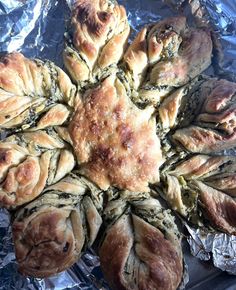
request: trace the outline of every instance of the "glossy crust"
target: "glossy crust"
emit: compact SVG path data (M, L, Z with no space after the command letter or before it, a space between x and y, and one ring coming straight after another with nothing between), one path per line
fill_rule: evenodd
M103 189L107 189L111 185L134 191L149 191L148 184L159 181L159 168L163 161L159 140L155 132L155 120L152 116L153 108L147 108L143 110L138 109L128 98L124 87L120 81L112 76L108 78L99 86L87 94L84 98L84 102L78 105L78 108L70 123L69 130L77 158L78 162L81 166L81 172Z
M56 132L52 130L51 132L39 131L14 135L4 140L0 145L0 204L5 207L9 208L13 208L26 203L32 200L41 194L45 186L56 182L62 178L72 170L75 164L75 160L71 151L67 149L67 144L60 138Z
M164 289L173 290L177 288L182 278L183 271L182 254L180 248L180 241L176 240L168 240L158 228L152 225L136 214L123 214L107 229L105 238L100 248L99 253L102 270L112 289L122 290L125 289ZM142 205L137 202L139 206L138 210L139 214L147 207L149 203L152 203L152 199L148 199ZM153 218L154 211L151 205L152 215L149 210L146 212L145 219ZM167 218L165 223L169 224ZM168 231L171 233L171 226ZM159 222L161 215L159 212ZM152 221L154 223L155 217Z
M68 76L59 68L49 61L44 62L37 60L32 60L25 58L21 53L11 53L0 59L0 128L9 129L11 128L24 130L29 128L38 124L39 128L43 128L54 125L59 125L66 121L70 113L70 109L65 105L57 105L56 102L63 102L72 107L76 98L76 91L75 87L71 82ZM39 119L43 116L42 120Z
M112 69L111 66L116 66L122 56L127 43L130 29L127 19L126 12L123 6L119 6L115 1L105 0L80 0L75 2L72 13L71 24L71 38L72 46L69 42L64 52L64 62L73 79L78 83L82 84L81 82L91 80L95 77L99 77L104 73L104 69Z
M79 259L82 250L86 249L87 246L91 246L96 237L102 221L98 211L90 196L93 195L96 197L96 190L89 196L83 196L90 191L85 179L70 175L60 182L48 188L42 197L16 212L12 228L16 255L19 265L19 270L22 274L40 278L45 277L61 272L74 264Z

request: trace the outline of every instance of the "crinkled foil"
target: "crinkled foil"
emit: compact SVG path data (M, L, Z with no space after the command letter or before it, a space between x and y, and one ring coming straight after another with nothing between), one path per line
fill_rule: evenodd
M197 229L193 228L188 225L185 226L190 234L191 235L187 238L190 246L191 253L195 256L201 259L206 261L212 258L214 266L228 272L228 273L236 275L236 236L231 236L223 233L215 232L207 232L203 229Z
M53 60L59 66L63 67L61 54L63 49L63 37L65 29L65 20L68 20L70 10L75 0L0 0L0 52L20 51L28 57L34 57ZM223 55L221 73L235 80L236 72L236 5L235 0L151 0L117 0L126 7L133 37L143 25L177 13L183 13L187 16L193 14L200 19L204 17L213 27L222 44ZM92 250L83 255L82 259L69 270L49 279L31 279L24 277L18 273L11 236L11 229L9 225L9 216L5 210L0 208L0 290L17 289L80 289L84 290L95 289L109 289L103 279L99 264L99 259ZM202 260L212 259L215 266L236 275L236 237L218 233L207 233L187 226L190 236L188 237L191 253ZM189 258L187 250L183 249L189 266L190 283L196 277L195 269L198 261ZM205 275L206 267L198 265L198 274L200 280ZM201 281L195 279L196 285L191 284L187 289L204 289L196 286ZM212 267L211 272L214 271L214 278L217 270ZM236 278L232 284L236 285ZM214 289L207 287L206 289Z

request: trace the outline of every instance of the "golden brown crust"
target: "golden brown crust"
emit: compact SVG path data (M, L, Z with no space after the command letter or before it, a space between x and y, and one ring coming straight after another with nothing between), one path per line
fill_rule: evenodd
M173 170L169 171L169 174L176 176L182 176L187 179L206 178L211 175L214 174L225 173L223 172L225 171L221 172L221 167L225 168L226 172L227 170L227 163L233 162L234 159L230 157L226 156L214 156L202 155L198 154L186 160L185 160L181 163Z
M152 26L151 30L148 34L149 42L149 47L148 51L149 59L150 63L154 63L160 60L161 58L171 56L175 56L178 52L179 47L182 41L182 35L185 31L187 27L186 26L186 18L183 16L179 16L177 17L170 17L163 20Z
M62 94L62 99L69 100L71 96L72 91L74 88L69 78L61 69L57 67L53 64L49 62L44 63L38 60L35 61L28 59L21 54L16 52L5 55L7 56L1 58L0 67L0 85L3 90L9 93L11 93L17 96L34 96L43 97L48 96L48 91L50 94L51 90L50 87L54 81L50 71L50 65L58 74L58 80L59 88Z
M0 145L0 204L5 207L9 208L13 208L26 203L32 200L41 194L45 186L56 182L72 170L75 164L75 160L72 152L66 149L66 145L52 130L51 134L44 131L39 131L13 135L3 141Z
M149 225L137 216L133 215L133 220L135 232L135 236L136 242L135 249L139 257L143 262L149 266L149 276L141 275L139 288L142 289L176 289L180 283L182 278L183 265L182 261L182 257L179 257L178 253L172 243L164 238L164 235L157 229L153 226Z
M155 120L151 115L153 110L149 108L141 110L131 103L127 96L124 88L119 80L110 77L86 96L84 102L80 104L70 124L69 129L77 157L78 162L81 166L81 172L97 184L103 189L107 189L110 185L114 185L124 189L128 189L132 191L148 191L148 183L158 182L159 177L159 168L163 161L160 146L159 140L155 132Z
M68 118L70 114L70 110L65 106L61 104L57 104L50 109L49 110L39 121L36 126L31 129L32 130L37 130L44 129L51 126L56 126L64 124L65 122Z
M132 72L132 76L135 81L135 88L138 88L140 84L144 79L146 72L146 68L156 63L166 56L168 57L168 53L167 50L171 51L172 56L174 56L178 50L180 44L182 40L179 34L184 32L186 28L186 17L172 17L165 19L156 24L145 27L139 32L135 39L131 44L125 54L123 59L128 68Z
M236 235L236 201L232 198L220 191L214 189L210 187L199 181L195 181L194 183L199 190L199 197L203 205L203 209L211 224L218 229L227 233L230 234Z
M104 242L103 242L99 252L101 262L101 266L105 276L112 288L117 290L126 289L164 289L173 290L177 288L182 278L182 273L183 269L182 262L182 258L172 243L164 238L163 234L156 228L152 226L136 215L129 216L123 215L107 232Z
M72 230L67 225L70 211L51 207L43 210L35 216L25 221L18 221L13 223L13 240L14 238L16 257L19 264L19 270L22 274L37 277L47 277L62 271L75 263L79 257L79 253L76 250L76 242Z
M189 31L183 39L183 44L181 45L181 49L179 55L175 57L171 61L167 60L168 61L163 60L156 65L155 66L150 75L150 83L160 86L169 86L178 87L184 85L203 71L209 66L211 62L212 44L210 32L200 29L196 30Z
M235 197L236 179L236 158L232 156L218 156L197 155L176 164L172 170L167 170L164 174L165 177L163 179L166 184L167 189L165 192L165 196L172 208L187 217L191 219L191 215L195 216L193 222L195 223L200 219L205 226L204 220L197 214L200 210L203 214L203 216L207 218L212 226L217 229L232 234L236 233L235 223L233 219L236 214L236 202L231 196ZM196 211L198 206L198 212Z
M40 180L40 174L41 170L39 162L39 158L35 157L30 157L26 159L26 160L16 167L11 168L8 172L6 177L0 188L0 202L7 207L12 205L16 206L29 201L33 199L42 191L44 187L46 182L46 178Z
M201 94L205 97L205 101L200 113L196 120L198 123L202 124L207 123L214 124L215 128L219 129L223 131L228 135L230 135L234 133L236 126L236 120L235 115L236 111L236 107L234 103L236 95L236 83L230 82L224 79L218 80L214 79L210 79L209 81L203 84L201 90Z
M207 181L207 184L214 188L216 188L224 192L233 197L236 197L236 174L234 173L229 173L225 175L227 176L223 176L219 179L217 178L213 178Z
M26 59L22 54L18 53L13 53L7 55L1 59L0 68L0 84L1 88L6 91L15 94L19 96L36 93L37 95L42 96L43 94L42 87L41 85L43 81L43 75L41 69L37 68L37 64L33 62ZM34 76L35 83L31 76Z
M71 77L74 81L77 81L84 82L91 78L90 71L89 67L77 56L76 55L72 49L67 48L67 51L64 51L63 54L63 61L68 72Z
M63 177L74 168L74 158L71 152L62 149L59 155L49 151L44 153L39 157L28 157L23 161L13 167L8 167L8 171L4 180L0 186L0 204L7 208L14 208L26 203L32 200L40 195L46 185L53 183L57 181ZM51 165L54 164L58 158L58 163L55 169L55 173L51 171Z
M124 278L122 274L127 259L133 244L133 237L131 227L131 222L129 216L123 215L107 232L106 237L99 251L100 262L102 270L112 289L117 289L122 290L129 289L125 284Z
M229 104L233 97L236 93L236 83L231 82L223 79L218 80L216 79L210 79L210 80L203 84L202 93L202 94L206 94L206 100L203 109L205 112L212 113L220 112L221 111Z
M197 98L199 103L196 112L193 112L192 121L192 125L186 128L180 129L174 133L173 138L184 146L190 152L207 154L235 147L236 133L236 121L235 117L236 107L234 103L236 96L236 84L223 79L219 80L212 78L202 83L199 87L195 88L196 93L192 92L192 98Z
M16 148L11 148L11 146L0 146L0 181L2 181L6 175L8 168L9 168L17 164L25 158L25 150L21 150L21 148L20 147Z
M130 30L127 19L126 12L123 6L119 6L115 1L105 0L81 0L75 2L72 13L71 26L73 37L72 41L73 45L72 47L68 46L64 52L64 62L73 79L82 86L84 81L93 81L94 76L99 77L105 72L102 71L112 65L116 65L122 56L127 43Z
M150 63L154 63L160 60L163 55L161 55L167 47L169 42L172 38L173 33L178 34L182 33L186 28L186 17L171 17L158 22L160 23L152 24L151 25L142 29L131 44L124 57L125 61L128 57L128 56L132 57L132 51L140 52L143 51L146 55L148 52L147 58ZM129 62L129 67L135 75L136 73L133 66L134 62Z
M186 128L177 130L173 136L174 140L179 142L189 151L195 153L204 153L206 154L232 148L235 146L236 132L228 136L225 136L213 130L209 129L202 128L197 126L191 126Z
M10 209L26 204L18 210L14 211L13 236L20 271L25 275L44 277L60 272L69 267L80 257L80 253L95 242L102 222L103 193L85 178L71 174L58 183L74 167L75 161L70 145L74 147L80 172L106 191L111 185L125 190L121 195L117 188L108 195L108 199L115 197L114 203L104 214L110 222L100 249L101 265L105 275L113 289L144 290L166 289L171 290L177 289L183 276L183 264L179 233L174 232L176 225L163 208L158 212L154 198L149 197L149 183L159 183L159 170L164 161L156 131L155 108L150 106L142 110L129 101L133 94L140 100L157 105L169 92L185 84L208 67L211 61L212 43L208 29L192 29L187 27L185 17L173 17L143 28L124 55L122 64L118 65L126 47L129 30L125 9L112 0L76 0L72 15L70 36L64 54L65 65L79 88L87 89L87 84L92 86L81 98L77 93L68 76L52 63L26 59L21 54L15 53L8 55L0 61L0 128L7 129L28 130L23 134L13 135L0 143L0 204ZM170 161L168 166L176 168L164 170L162 180L166 185L166 196L172 207L187 217L199 200L200 209L216 229L235 235L236 201L232 198L236 193L236 160L220 156L196 155L180 164ZM214 80L207 81L200 90L202 103L200 112L190 127L177 130L173 136L174 140L184 146L186 151L208 153L233 147L236 138L235 101L236 85L224 80ZM182 87L160 105L159 114L163 129L171 129L175 127L183 96L187 93ZM74 113L69 126L69 134L63 126L56 129L47 127L62 125L70 118L72 109ZM120 194L123 200L117 204L120 208L114 207ZM99 86L94 87L94 83L102 80Z
M73 265L80 257L81 251L92 245L97 235L102 222L101 217L95 204L92 200L100 191L84 178L71 174L61 181L47 188L44 192L42 196L21 208L14 213L13 232L13 238L15 247L16 257L19 264L19 270L22 274L40 278L47 277L60 272Z
M182 97L184 96L185 92L185 88L183 87L177 90L172 94L168 97L164 99L164 100L159 107L159 114L160 120L162 124L162 128L165 129L170 129L176 125L176 121L181 103Z
M127 51L124 55L123 60L126 64L128 68L132 71L132 73L135 83L135 87L138 87L141 80L145 73L146 68L148 64L147 47L146 39L147 35L147 27L144 27L138 34L127 50Z
M134 101L140 103L140 102L158 104L165 96L176 88L185 85L208 67L211 63L212 43L210 32L206 29L188 28L186 22L186 18L182 16L178 16L165 19L155 24L146 27L141 30L129 47L123 58L126 76L132 89L134 89L133 96ZM135 90L139 90L139 94L135 94Z
M39 120L39 128L42 128L60 124L66 121L69 115L69 109L64 105L56 105L57 102L62 102L73 107L77 97L75 86L71 82L68 76L60 69L52 63L48 61L44 62L37 60L32 60L25 58L21 53L11 53L0 59L0 128L7 129L14 129L23 130L28 129L33 126L37 126ZM54 114L56 110L65 112L58 121L58 113ZM47 114L47 110L51 110L51 112ZM39 119L43 116L43 120Z

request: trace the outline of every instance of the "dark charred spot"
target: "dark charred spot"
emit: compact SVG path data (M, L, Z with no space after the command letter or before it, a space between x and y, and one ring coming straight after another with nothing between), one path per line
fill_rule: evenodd
M37 211L37 207L36 206L34 207L33 208L29 210L29 215L30 215Z
M109 20L110 16L110 14L104 11L100 12L98 14L99 21L100 20L103 22L107 22Z
M82 4L78 6L76 13L77 15L76 17L78 21L82 23L86 22L89 16L89 15L91 8L89 5L85 4L82 3Z
M65 246L63 247L63 251L64 253L68 251L70 244L69 242L66 242Z
M8 157L7 151L3 150L5 151L0 151L0 163L6 163L8 159L7 157Z
M165 28L168 30L174 29L173 28L171 25L167 24L166 23Z
M139 47L141 51L146 52L147 48L146 43L146 41L144 40L140 42Z
M10 115L6 115L5 118L5 119L9 119L10 117Z
M6 66L10 64L10 60L6 57L5 57L1 60L4 65L6 65Z
M68 199L70 198L70 194L66 193L67 192L62 192L61 194L60 192L59 198Z
M103 145L100 145L94 152L93 157L93 161L96 161L100 159L101 160L104 162L108 162L112 160L113 158L113 152L111 148Z

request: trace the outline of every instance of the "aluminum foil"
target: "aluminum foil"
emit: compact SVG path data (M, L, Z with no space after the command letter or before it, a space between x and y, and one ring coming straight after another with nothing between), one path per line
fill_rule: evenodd
M63 67L61 54L63 49L63 37L65 29L65 23L69 18L69 13L74 1L72 0L0 0L0 52L20 51L28 57L34 57L53 60L59 66ZM204 21L213 27L222 44L223 57L220 69L220 73L235 80L236 72L236 5L235 0L147 0L118 0L127 8L128 18L132 28L131 39L143 25L171 15L182 13L191 18L193 14L197 20ZM103 278L99 265L99 260L93 250L89 250L76 265L67 271L49 279L29 279L18 274L11 236L11 229L9 223L9 216L5 210L0 208L0 290L17 289L80 289L84 290L93 289L109 289ZM236 237L229 236L221 233L207 233L202 230L197 230L186 225L189 232L188 242L193 255L203 260L208 260L212 258L215 266L236 275ZM213 70L208 71L213 75Z
M205 261L209 260L212 258L214 266L228 272L228 273L236 275L236 236L232 236L225 234L217 232L207 232L206 230L193 228L186 224L186 227L190 235L187 239L189 243L191 252L193 255Z

